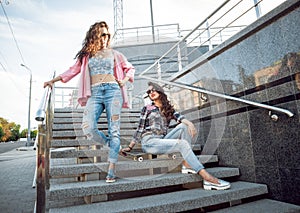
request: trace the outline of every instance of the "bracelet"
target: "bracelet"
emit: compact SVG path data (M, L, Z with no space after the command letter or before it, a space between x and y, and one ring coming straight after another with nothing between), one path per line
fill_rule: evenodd
M131 151L133 148L128 145L128 147Z

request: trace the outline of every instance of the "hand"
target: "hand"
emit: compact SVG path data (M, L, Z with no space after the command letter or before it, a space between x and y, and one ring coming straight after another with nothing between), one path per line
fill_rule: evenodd
M122 80L117 80L117 82L121 88L122 87L125 85L126 81Z
M123 80L117 80L118 83L120 87L124 86L124 84Z
M194 124L190 123L188 126L188 130L190 135L191 135L192 138L196 136L197 132L196 128L195 128Z
M133 150L128 147L124 148L120 151L125 152L131 152L129 151Z
M122 80L117 80L118 83L120 87L123 87L129 79L129 77L128 76L124 76L126 77Z
M48 86L49 86L51 89L54 83L51 81L47 81L49 82L44 82L44 88Z
M120 154L123 156L127 156L126 152L130 152L132 150L128 147L121 149Z

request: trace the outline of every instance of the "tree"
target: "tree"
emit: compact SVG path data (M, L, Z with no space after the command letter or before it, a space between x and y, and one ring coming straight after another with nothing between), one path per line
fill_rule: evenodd
M28 129L23 129L20 134L20 138L27 138Z
M25 129L21 131L20 136L22 138L27 138L28 130L29 129ZM32 130L34 131L30 131L30 138L35 138L37 135L37 130Z
M9 138L9 141L17 141L20 137L20 125L18 125L14 123L10 123L9 126L10 124L10 130L11 134Z
M0 118L0 128L1 126L0 135L0 142L4 142L11 141L9 140L15 141L19 139L20 135L19 130L20 132L20 125L13 122L9 122L5 119L1 117Z
M4 133L1 123L0 126L0 142L1 140L1 139L4 135Z

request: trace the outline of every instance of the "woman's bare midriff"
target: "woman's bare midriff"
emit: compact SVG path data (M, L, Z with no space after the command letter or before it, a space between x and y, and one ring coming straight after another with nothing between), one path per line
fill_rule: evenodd
M99 74L91 76L91 83L92 85L102 83L116 83L115 77L113 75L109 74Z

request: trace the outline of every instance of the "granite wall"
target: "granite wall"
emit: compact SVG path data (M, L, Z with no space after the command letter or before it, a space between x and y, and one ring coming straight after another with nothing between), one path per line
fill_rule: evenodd
M287 1L236 35L213 50L205 54L198 59L199 66L193 70L186 73L177 81L204 88L208 90L230 95L287 109L294 113L293 118L281 113L247 105L237 102L176 88L171 88L172 98L177 100L174 104L181 110L198 126L199 131L198 140L194 143L200 143L203 148L202 154L218 154L221 165L239 167L241 174L240 179L253 182L264 183L268 185L271 198L300 205L300 165L300 135L299 131L300 91L300 14L299 1ZM278 121L272 121L269 113L278 115Z

